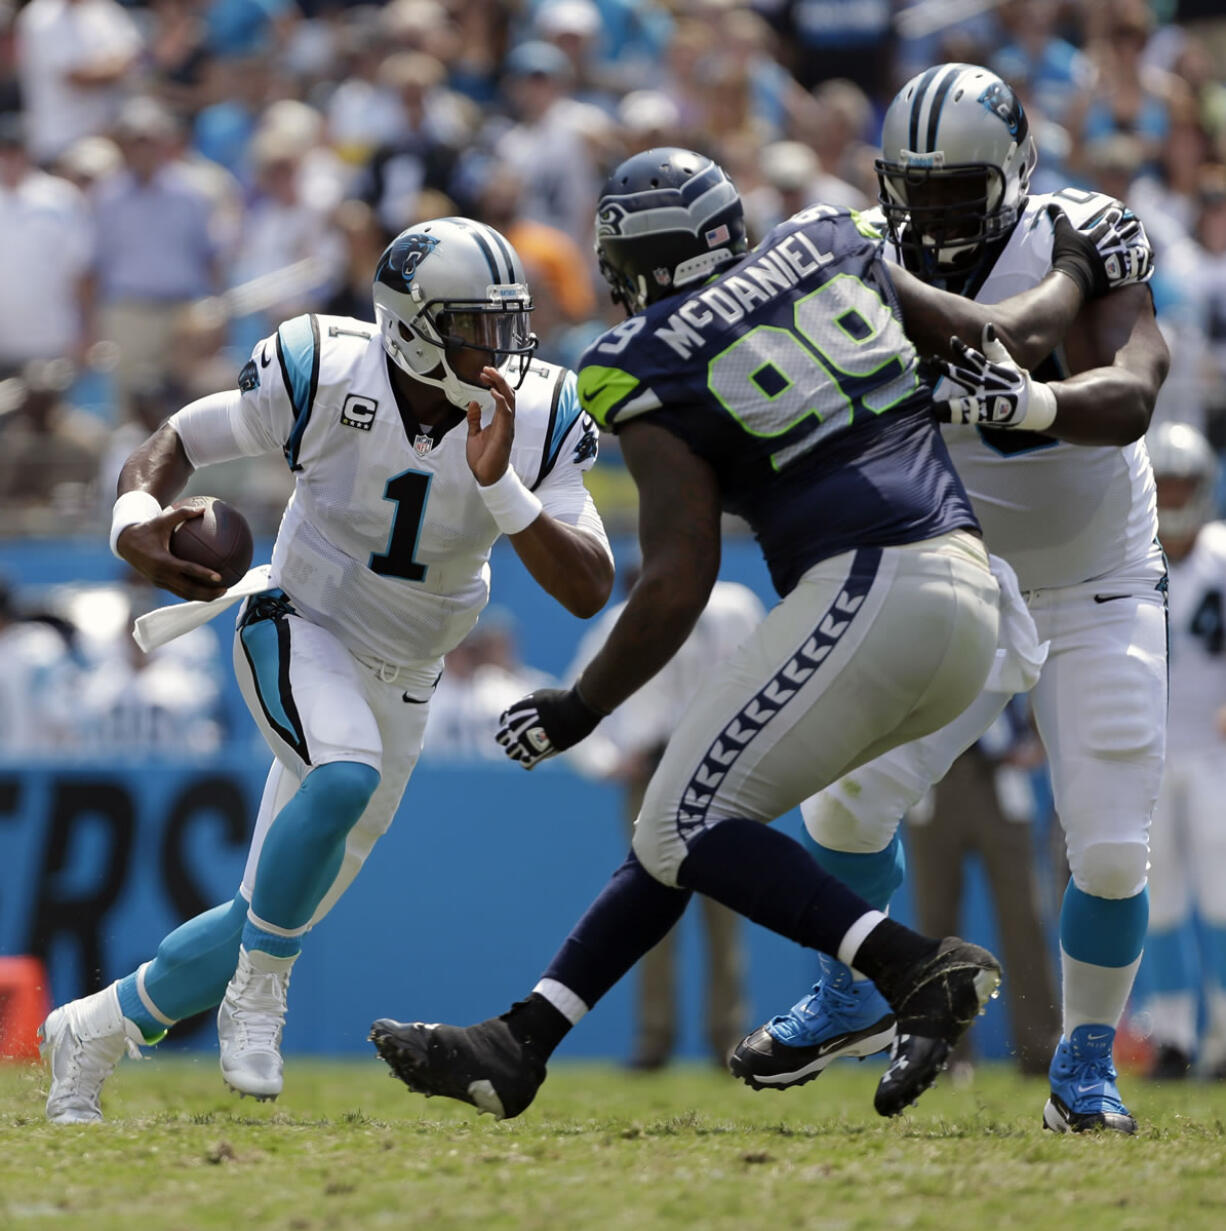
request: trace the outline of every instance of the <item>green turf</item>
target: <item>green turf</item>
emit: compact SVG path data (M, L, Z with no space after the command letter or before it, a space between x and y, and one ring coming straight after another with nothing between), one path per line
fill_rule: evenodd
M141 1231L349 1228L666 1228L741 1229L1011 1228L1130 1229L1226 1228L1226 1086L1126 1084L1125 1091L1143 1123L1139 1135L1062 1138L1038 1129L1045 1086L981 1066L970 1088L937 1087L908 1118L886 1123L870 1109L876 1067L845 1063L801 1090L753 1093L712 1069L680 1068L647 1078L604 1067L559 1064L532 1108L521 1119L500 1124L456 1104L409 1095L377 1062L327 1063L290 1059L286 1095L274 1106L240 1102L223 1090L213 1060L160 1059L123 1066L107 1088L107 1125L54 1129L41 1119L45 1081L39 1070L0 1067L0 1226Z

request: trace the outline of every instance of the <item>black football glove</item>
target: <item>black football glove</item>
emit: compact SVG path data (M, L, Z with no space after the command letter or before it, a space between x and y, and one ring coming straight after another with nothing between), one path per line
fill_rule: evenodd
M1085 224L1085 230L1078 230L1055 204L1047 208L1054 227L1052 267L1074 277L1087 299L1098 297L1122 286L1148 281L1153 272L1153 250L1140 219L1118 201Z
M592 732L605 715L591 707L576 688L566 689L539 689L515 703L502 713L496 738L508 757L528 769L580 742Z

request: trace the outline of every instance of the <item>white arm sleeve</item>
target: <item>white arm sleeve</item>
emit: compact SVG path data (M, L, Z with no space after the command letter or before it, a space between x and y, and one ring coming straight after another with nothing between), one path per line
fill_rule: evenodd
M207 395L185 406L170 417L169 424L179 436L188 459L195 468L244 456L253 456L266 451L264 446L251 441L242 419L242 394L236 389Z
M581 461L573 460L576 450L565 440L559 454L564 459L558 462L535 490L545 511L557 520L585 531L597 540L612 561L613 556L603 522L583 479L583 472L591 466L594 455L583 456ZM588 431L593 431L586 415L580 415L569 434L577 441Z
M582 472L573 467L565 466L555 469L537 491L544 511L557 520L586 532L599 542L609 559L614 558L603 522L593 500L582 479Z
M200 398L172 416L170 422L181 438L189 460L196 466L269 453L290 452L300 422L305 424L310 408L306 393L308 385L304 375L317 360L318 340L314 317L302 316L280 324L275 334L257 344L238 376L238 389ZM292 373L300 374L298 394L286 384Z

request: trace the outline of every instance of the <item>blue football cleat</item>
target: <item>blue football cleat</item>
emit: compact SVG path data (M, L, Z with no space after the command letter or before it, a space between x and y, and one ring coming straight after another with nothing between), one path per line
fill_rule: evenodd
M1044 1128L1060 1132L1079 1132L1104 1129L1132 1135L1136 1129L1136 1122L1122 1102L1116 1085L1117 1075L1112 1056L1115 1030L1105 1025L1088 1024L1076 1027L1070 1038L1061 1038L1052 1060L1049 1071L1051 1094L1044 1110Z
M820 954L821 977L810 992L789 1010L746 1036L734 1050L728 1064L732 1074L754 1089L782 1089L812 1081L834 1060L842 1056L864 1057L888 1049L895 1036L895 1019L891 1007L871 981L854 982L851 969L834 958Z

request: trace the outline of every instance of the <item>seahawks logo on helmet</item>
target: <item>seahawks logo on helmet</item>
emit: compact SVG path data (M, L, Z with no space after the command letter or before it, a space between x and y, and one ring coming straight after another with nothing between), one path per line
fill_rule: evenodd
M621 224L626 217L628 212L624 206L618 202L601 203L597 218L596 231L598 238L613 236L621 235Z
M376 279L398 291L403 291L409 286L421 261L438 246L439 238L426 234L410 233L401 235L389 248L376 273Z
M978 101L988 110L998 116L1005 125L1015 141L1020 142L1028 132L1028 122L1019 100L1014 92L1003 81L992 81L979 97Z

